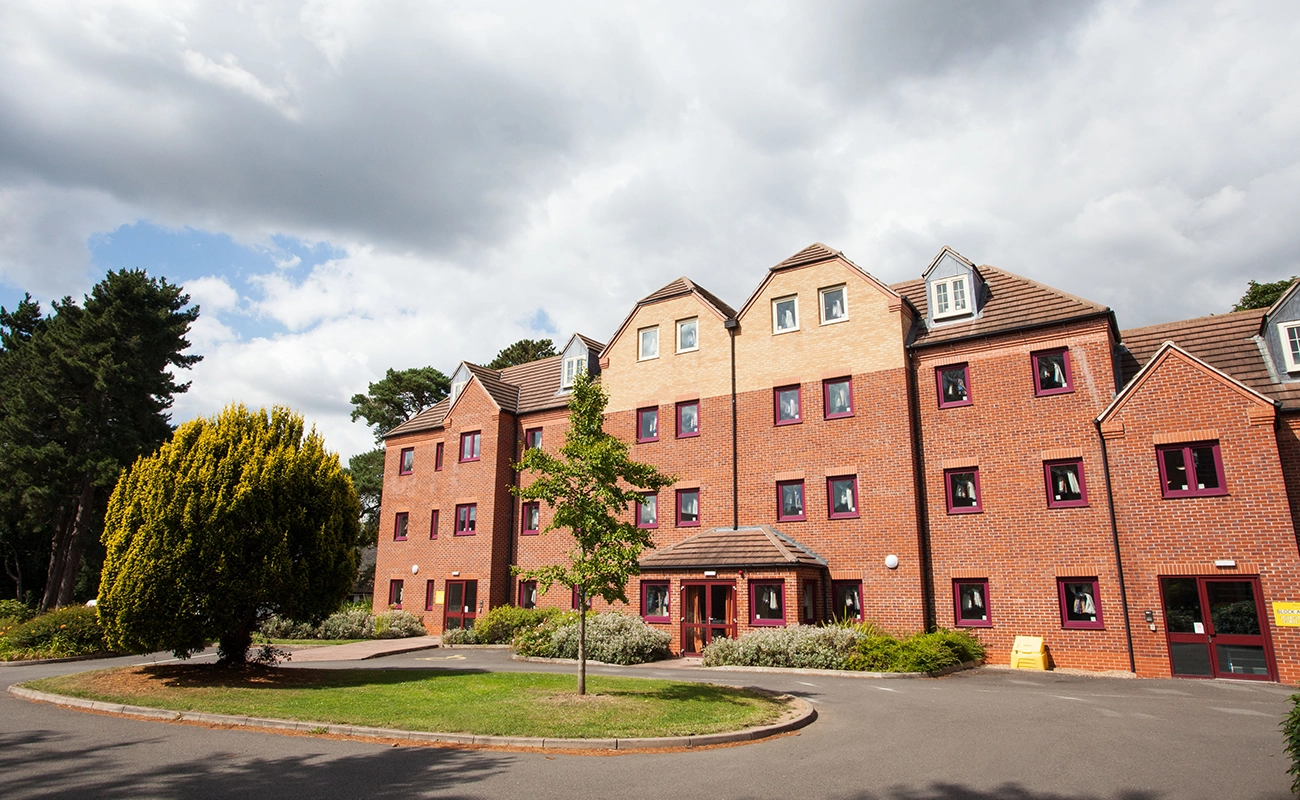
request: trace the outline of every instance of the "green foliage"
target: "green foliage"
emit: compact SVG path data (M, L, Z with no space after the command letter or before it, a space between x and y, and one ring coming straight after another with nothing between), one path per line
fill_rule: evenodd
M473 628L461 628L455 629L445 630L441 636L441 643L446 646L479 644Z
M1300 694L1294 694L1290 696L1292 707L1280 726L1283 732L1285 743L1285 752L1290 756L1291 764L1287 771L1293 778L1291 789L1293 794L1300 795Z
M377 448L350 457L346 471L351 478L360 503L361 512L362 534L361 538L362 546L372 546L377 544L380 509L383 485L385 452L384 448Z
M320 626L305 622L298 622L273 615L260 623L258 630L263 636L273 639L285 639L304 640L324 638L321 634Z
M388 431L409 419L421 410L432 405L448 395L450 388L450 378L431 366L398 371L390 368L383 379L369 384L367 394L354 394L350 400L355 409L351 413L351 421L363 418L374 429L377 441Z
M553 341L549 339L522 339L502 349L490 363L486 365L488 369L497 370L557 355Z
M587 654L589 658L606 663L629 665L657 661L669 657L670 634L648 625L638 617L612 612L607 612L591 616L587 626ZM515 637L514 648L517 653L528 656L573 659L578 658L579 640L578 613L564 612L548 617L540 626L522 631Z
M36 614L35 610L26 604L16 600L6 599L0 601L0 619L13 619L20 623L32 618Z
M166 649L183 658L202 649L209 640L219 639L223 661L242 663L258 621L273 613L294 621L316 622L337 608L356 578L359 505L350 481L315 429L307 433L301 416L282 407L254 412L235 404L213 418L187 422L155 455L140 458L122 477L109 503L104 538L107 549L98 610L111 646L138 653Z
M318 638L329 639L368 639L373 637L374 629L374 620L369 604L361 607L345 608L333 614L324 621L319 629Z
M0 503L0 550L7 576L21 597L25 586L43 587L42 608L71 603L81 581L82 597L95 595L100 554L98 540L107 495L125 465L161 444L171 433L167 413L174 395L186 391L189 385L177 383L173 374L201 360L199 356L181 355L190 345L184 336L199 313L179 287L148 276L143 270L110 272L78 306L70 297L53 303L53 316L41 318L39 306L26 298L13 313L0 308L0 382L6 387L0 398ZM82 575L83 554L90 557L92 574ZM43 576L36 569L44 559Z
M797 625L752 631L736 639L716 639L704 648L703 666L759 666L793 668L838 669L875 672L929 672L984 658L984 647L974 636L966 632L941 629L928 633L918 633L900 640L866 621L819 626Z
M401 638L426 635L425 629L417 616L408 612L396 611L385 612L377 617L372 615L368 604L356 603L347 606L331 615L319 624L300 622L273 615L262 622L257 631L269 639L312 640L376 639Z
M508 644L513 640L517 632L525 628L536 627L550 617L560 613L559 609L551 608L541 608L525 609L515 606L506 605L493 608L487 614L476 619L472 629L475 643L484 644Z
M69 606L31 619L18 625L0 638L0 660L8 660L34 658L60 658L104 652L108 650L102 630L97 620L96 609L79 606Z
M392 610L381 614L375 617L373 637L377 639L394 639L428 635L419 617L409 612L398 610Z
M1296 279L1296 275L1290 278L1269 283L1259 283L1253 280L1248 281L1248 289L1232 310L1238 311L1271 307L1276 301L1291 285Z

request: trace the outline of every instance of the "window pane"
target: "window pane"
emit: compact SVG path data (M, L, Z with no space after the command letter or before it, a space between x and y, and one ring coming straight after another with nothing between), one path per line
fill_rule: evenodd
M1166 487L1167 491L1186 491L1189 487L1185 468L1184 451L1181 447L1162 451L1162 455L1165 472Z
M480 457L480 448L481 436L478 432L472 435L472 457L476 459Z
M1197 582L1194 578L1165 578L1161 580L1165 611L1165 622L1167 630L1172 633L1204 633L1202 614Z
M835 609L834 613L837 619L857 619L861 617L861 609L860 584L855 583L834 583Z
M679 412L680 416L680 433L685 434L691 434L698 433L699 428L698 413L698 404L693 403L680 406Z
M974 507L978 501L974 472L955 472L949 474L951 503L953 507Z
M800 517L804 516L803 502L804 486L800 484L787 484L781 486L781 517Z
M782 584L764 584L755 586L753 591L754 617L761 620L784 620L784 615L782 599Z
M831 502L832 512L836 514L848 514L856 512L855 483L854 479L832 479L830 483Z
M935 314L941 314L945 313L949 310L948 289L946 284L942 283L934 283L935 307Z
M1192 447L1192 458L1196 475L1198 489L1219 489L1219 483L1216 464L1214 456L1214 447Z
M644 329L640 333L640 358L650 358L657 357L658 351L658 328Z
M823 312L823 319L828 322L834 321L844 318L846 313L844 298L845 292L844 288L838 288L822 292Z
M1036 357L1039 382L1039 390L1043 391L1066 388L1067 384L1065 353L1050 353L1040 355Z
M1078 476L1078 464L1062 464L1049 467L1051 479L1051 489L1054 500L1060 502L1078 501L1083 498Z
M965 310L967 307L965 285L964 279L957 279L952 282L952 305L954 310Z
M472 505L468 509L467 515L468 519L468 525L467 529L470 531L474 531L476 527L476 505Z
M952 403L965 402L968 398L968 392L966 384L966 371L964 367L943 370L941 374L941 389L944 403Z
M1095 589L1094 582L1088 582L1067 582L1063 585L1065 597L1065 610L1067 622L1097 622Z
M396 516L396 523L395 538L399 539L403 539L407 538L408 531L409 517L407 513L401 513Z
M796 303L795 297L784 300L780 300L775 303L776 327L778 331L792 330L798 326Z
M698 320L689 320L678 324L678 350L689 350L697 348Z
M669 616L669 591L668 586L660 584L647 584L645 588L646 606L643 614L648 617L658 617L665 618Z
M530 504L527 508L526 517L527 521L526 526L526 530L534 531L539 529L540 513L540 509L538 505L534 504Z
M981 583L964 583L958 585L959 609L959 619L963 621L987 621L987 599L985 595L985 585Z
M850 396L850 386L848 381L836 381L827 385L827 411L828 415L846 414L851 413Z
M645 440L657 439L657 427L658 409L644 409L639 412L638 417L638 439Z
M684 522L699 522L699 499L698 490L691 491L684 491L680 493L680 519Z
M1300 326L1287 328L1288 345L1293 363L1300 363Z
M411 472L413 467L413 449L406 449L401 452L401 461L400 472Z
M638 505L638 524L643 527L653 526L657 524L657 495L646 495Z
M778 421L784 422L789 421L796 421L801 418L800 399L800 390L796 388L778 390Z

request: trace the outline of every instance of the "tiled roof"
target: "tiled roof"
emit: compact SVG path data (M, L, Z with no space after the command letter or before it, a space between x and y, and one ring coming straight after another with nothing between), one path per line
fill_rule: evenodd
M501 373L502 380L518 387L519 395L517 411L523 413L566 405L568 401L568 395L556 395L560 385L562 366L562 356L559 355L505 368Z
M827 566L825 560L768 524L737 529L722 528L701 532L662 550L654 550L641 557L639 562L642 569L674 569L776 566Z
M680 277L638 301L637 306L645 305L694 292L699 294L702 298L720 312L725 317L730 317L736 315L734 309L712 293L685 277Z
M439 428L450 407L450 398L444 398L431 406L419 412L410 419L387 432L383 437L386 438L397 435Z
M839 257L844 258L842 253L819 242L816 242L770 268L770 271L778 271L783 269L827 261Z
M1108 308L1001 269L985 265L976 268L988 285L989 294L980 318L936 325L932 329L920 331L915 339L915 345L922 346L999 333L1030 326L1039 326L1110 313ZM926 316L927 294L924 279L919 279L891 285L893 289L903 296L919 311L921 319Z
M519 399L519 387L502 381L500 372L476 365L469 362L464 362L469 371L473 374L495 402L504 411L512 413L517 411Z
M1128 352L1122 354L1121 365L1125 385L1154 356L1164 342L1169 341L1249 387L1272 399L1282 401L1286 407L1300 408L1300 384L1279 384L1272 381L1264 356L1254 338L1259 333L1262 321L1268 312L1264 309L1255 309L1125 330L1121 333L1122 341Z

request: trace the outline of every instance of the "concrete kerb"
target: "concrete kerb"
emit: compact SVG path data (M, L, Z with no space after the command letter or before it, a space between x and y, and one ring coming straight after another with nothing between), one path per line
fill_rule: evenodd
M839 677L873 679L901 679L934 678L981 666L981 662L969 661L934 671L898 673L886 672L868 672L845 670L743 666L688 667L666 664L664 668L688 669L697 669L708 672L742 672L772 674L788 674L810 676ZM576 665L577 659L530 657L511 654L511 660L525 662ZM587 659L589 665L616 667L628 666ZM653 667L662 662L634 665Z
M312 722L170 710L102 702L38 691L19 685L13 685L7 688L10 694L30 701L121 716L167 721L190 722L216 726L331 734L368 739L410 741L482 746L503 749L528 749L627 751L689 748L756 741L801 729L816 720L817 713L810 703L798 697L772 694L791 703L795 714L789 719L773 724L731 732L676 737L581 739L488 736L435 732L412 731Z
M16 667L73 662L120 657L127 654L109 652L67 657L43 659L0 661L0 668L7 667Z

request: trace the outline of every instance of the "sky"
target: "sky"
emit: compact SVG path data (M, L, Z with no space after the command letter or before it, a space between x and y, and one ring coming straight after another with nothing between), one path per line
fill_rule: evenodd
M636 300L684 274L739 307L771 266L813 242L823 241L887 283L917 278L942 246L1114 308L1122 328L1228 311L1251 279L1271 282L1300 272L1300 4L1289 2L730 2L654 4L334 1L234 3L19 0L0 4L0 303L81 296L109 270L135 267L182 285L202 310L189 338L203 361L189 371L190 391L175 400L173 422L214 413L231 401L296 407L345 458L373 446L371 431L349 420L349 398L390 369L432 365L449 374L461 359L482 362L518 338L610 337Z

